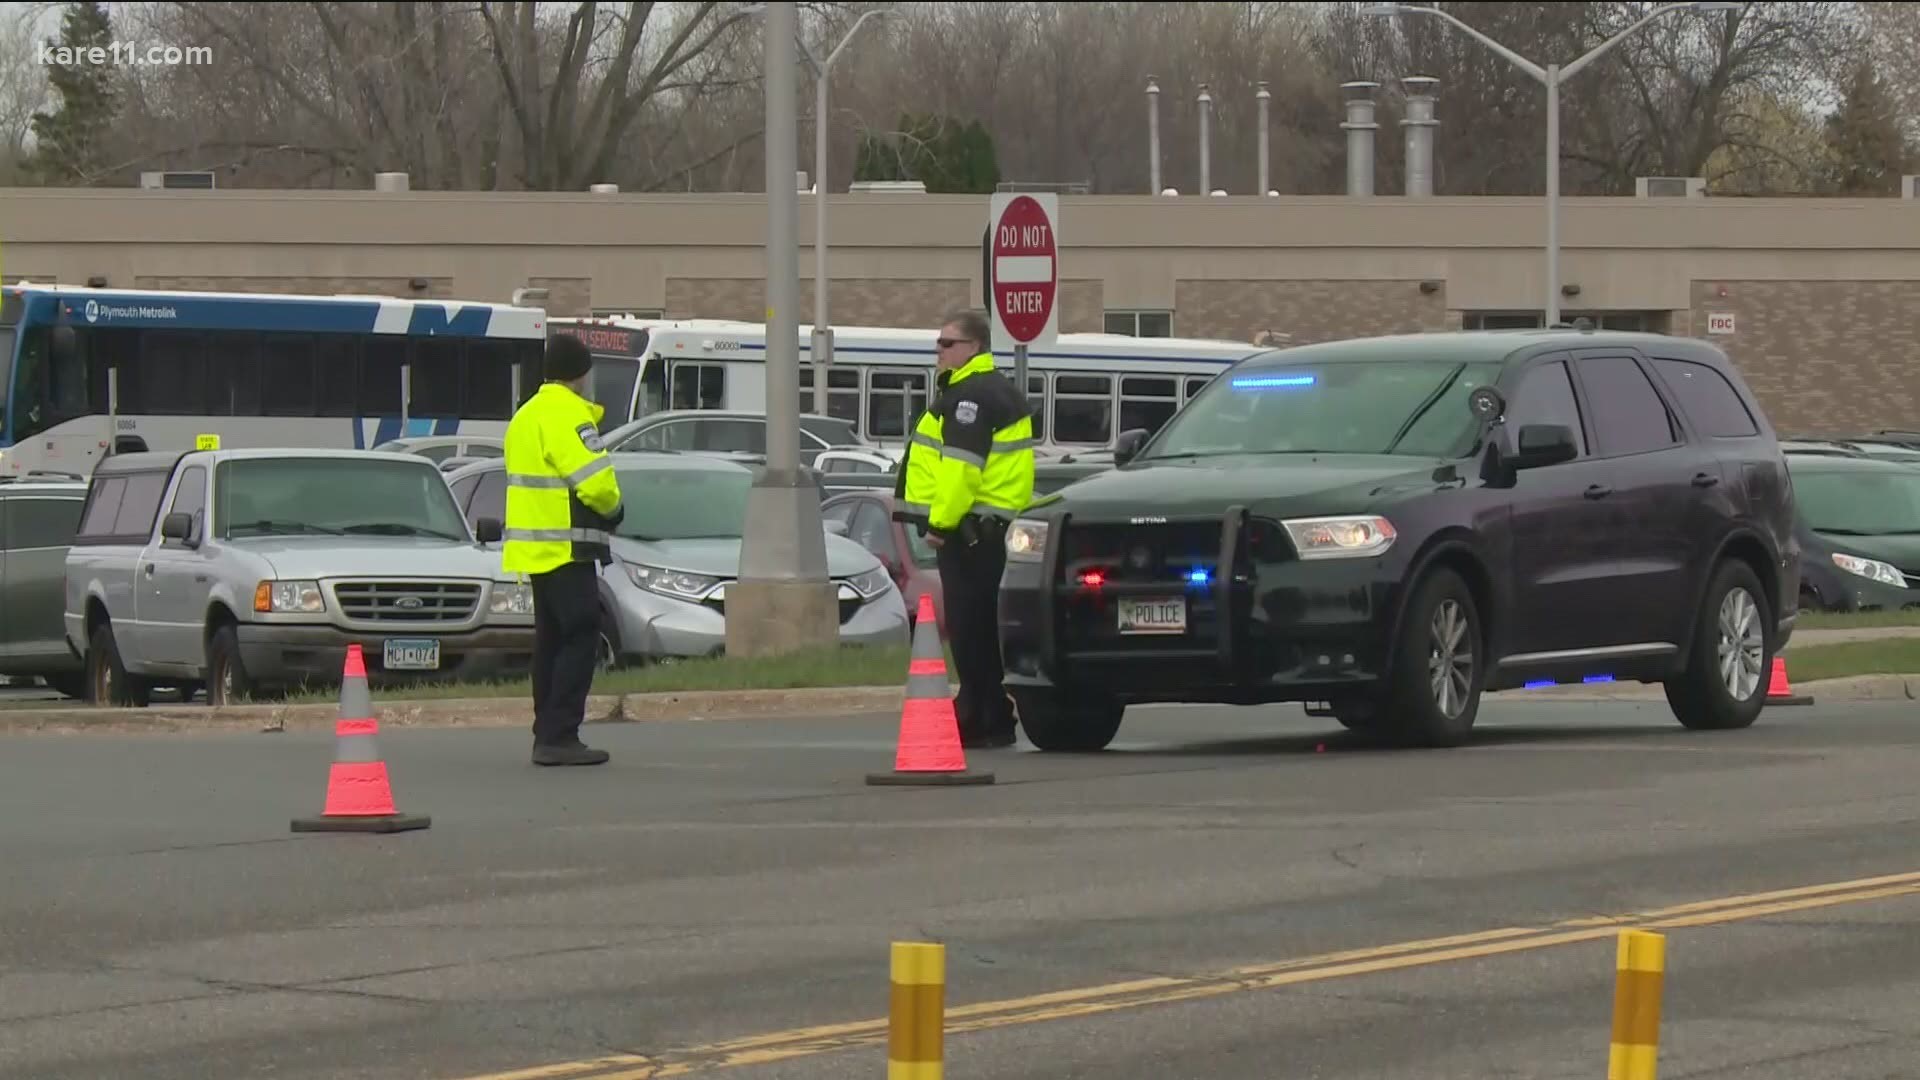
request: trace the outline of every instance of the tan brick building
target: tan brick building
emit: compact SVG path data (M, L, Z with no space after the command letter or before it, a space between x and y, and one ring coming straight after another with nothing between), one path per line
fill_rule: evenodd
M157 288L381 293L504 300L519 286L545 287L554 313L609 311L751 319L764 317L765 198L754 195L0 189L0 277ZM1391 332L1537 324L1541 320L1544 206L1531 198L1269 197L1166 198L1062 196L1062 329L1245 339L1270 329L1299 342ZM1562 201L1562 312L1665 333L1707 335L1709 316L1731 316L1732 332L1712 336L1747 374L1781 428L1796 432L1920 426L1920 199L1838 200L1630 198ZM836 324L927 325L953 306L978 301L987 198L886 193L830 198L831 317ZM801 322L812 319L812 196L800 195Z

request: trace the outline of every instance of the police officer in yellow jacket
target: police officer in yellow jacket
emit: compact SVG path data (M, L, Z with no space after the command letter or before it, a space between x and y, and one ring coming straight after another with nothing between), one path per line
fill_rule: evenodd
M587 748L578 738L597 662L600 618L598 566L612 562L610 534L626 515L617 480L597 427L605 409L585 397L592 366L591 353L579 339L558 334L548 339L541 387L515 414L505 434L504 462L508 483L504 523L503 571L531 577L537 636L532 664L534 763L541 765L594 765L610 759L606 751Z
M1032 501L1034 460L1031 415L1024 392L994 368L988 319L976 311L961 311L947 318L936 344L937 392L926 413L919 418L897 480L895 517L916 524L936 548L946 623L959 683L954 705L964 747L1002 747L1013 744L1016 719L1006 693L998 629L998 596L1005 560L1006 526Z

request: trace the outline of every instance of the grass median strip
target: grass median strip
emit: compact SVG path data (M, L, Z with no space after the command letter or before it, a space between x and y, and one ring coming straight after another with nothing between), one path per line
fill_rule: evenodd
M1873 629L1891 627L1920 627L1920 609L1842 613L1806 612L1802 614L1796 625L1796 629Z
M1892 638L1802 647L1791 647L1783 654L1791 681L1796 684L1818 680L1880 674L1899 675L1920 673L1920 638Z

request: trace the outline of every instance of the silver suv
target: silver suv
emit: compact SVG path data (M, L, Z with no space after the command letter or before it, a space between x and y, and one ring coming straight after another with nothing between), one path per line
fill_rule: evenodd
M39 677L56 690L71 697L82 696L81 659L67 648L63 626L65 555L79 522L88 483L80 477L61 474L31 474L21 477L0 478L0 614L0 675L12 678Z
M153 685L206 685L209 704L220 705L296 687L337 687L349 643L361 644L370 682L452 681L523 673L530 662L534 636L530 588L501 573L498 553L481 548L434 462L417 455L352 450L266 449L125 454L107 458L97 467L65 566L65 636L85 662L87 697L102 704L146 705Z

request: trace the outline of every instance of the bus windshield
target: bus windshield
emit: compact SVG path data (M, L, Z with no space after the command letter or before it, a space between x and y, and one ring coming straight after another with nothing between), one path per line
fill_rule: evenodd
M16 333L11 327L0 328L0 438L7 436L7 404L11 396L14 345Z

